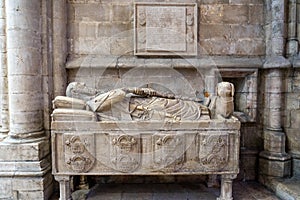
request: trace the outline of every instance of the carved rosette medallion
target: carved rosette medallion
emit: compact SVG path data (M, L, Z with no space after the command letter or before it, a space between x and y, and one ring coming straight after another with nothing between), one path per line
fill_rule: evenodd
M135 4L135 25L134 23L135 31L135 55L149 55L147 56L156 55L197 55L197 3L145 3L139 2Z
M224 168L228 163L229 153L229 136L226 134L211 134L207 133L203 134L203 133L199 135L199 160L200 164L206 168L208 170L215 170Z
M140 144L140 140L139 136L135 135L134 136L130 135L124 135L126 134L122 135L118 135L118 136L113 135L111 136L110 147L110 158L113 168L118 171L125 172L131 172L136 170L140 165L141 159Z
M88 172L93 166L95 162L95 158L94 139L94 135L84 135L79 136L75 135L65 134L64 137L64 144L65 162L68 168L75 172L80 173Z
M185 152L185 144L184 135L180 134L157 134L153 136L153 156L154 166L155 170L170 170L174 171L179 170L182 166L184 162Z

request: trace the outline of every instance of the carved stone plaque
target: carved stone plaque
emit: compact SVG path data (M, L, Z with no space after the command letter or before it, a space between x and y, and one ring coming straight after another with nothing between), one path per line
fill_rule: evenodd
M179 55L177 56L186 55L197 55L197 4L193 3L135 3L135 55Z
M73 171L78 173L82 173L87 172L92 168L95 162L95 147L94 140L95 142L94 134L79 135L71 134L66 133L65 135L64 133L64 150L65 162L68 168Z
M140 165L141 160L140 143L140 139L139 135L135 135L135 136L124 134L120 134L122 135L110 135L110 157L112 165L113 168L118 171L123 172L132 172L136 170Z
M200 164L208 170L208 171L213 170L220 170L228 164L229 152L229 135L226 133L222 133L204 132L206 133L201 133L199 136L199 158Z
M153 142L153 159L155 167L155 170L159 170L161 171L168 170L175 171L179 169L182 165L184 161L185 151L185 138L183 134L156 134L152 136Z

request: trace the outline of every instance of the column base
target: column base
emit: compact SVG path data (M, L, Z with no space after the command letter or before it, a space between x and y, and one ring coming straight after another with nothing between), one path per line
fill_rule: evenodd
M42 140L36 142L20 144L15 144L3 142L0 142L0 162L0 199L48 199L52 195L53 189L53 177L51 174L51 162L49 140Z
M47 139L44 131L40 131L38 132L34 132L29 135L33 137L23 137L25 138L20 137L16 137L9 135L3 140L3 143L13 144L17 144L30 143L39 142Z
M264 151L260 153L259 158L259 176L263 175L275 177L287 177L291 176L291 157L287 154L273 154L269 152L265 151Z
M295 177L299 177L300 179L300 152L289 152L292 157L292 176Z

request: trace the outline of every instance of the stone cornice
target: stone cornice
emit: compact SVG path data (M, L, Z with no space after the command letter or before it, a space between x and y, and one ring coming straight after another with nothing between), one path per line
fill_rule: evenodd
M89 68L126 68L141 67L156 68L161 67L184 68L193 68L193 67L206 69L205 68L219 67L217 68L235 68L239 69L248 68L259 68L263 67L263 59L259 57L239 57L235 58L229 57L212 57L190 58L191 57L183 58L149 58L129 56L104 56L86 55L75 58L69 60L66 64L66 69Z
M271 56L273 57L268 57L263 65L264 70L265 69L269 69L284 68L288 68L292 66L290 61L282 56Z

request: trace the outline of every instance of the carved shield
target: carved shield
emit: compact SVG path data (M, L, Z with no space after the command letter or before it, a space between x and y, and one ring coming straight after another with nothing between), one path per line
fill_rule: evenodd
M82 173L87 172L92 168L94 164L96 159L95 157L95 153L94 134L83 134L79 136L79 135L65 133L63 138L64 146L64 150L65 162L68 168L73 171L78 173Z
M224 134L217 132L207 132L205 133L200 133L199 136L199 161L201 165L205 167L208 171L216 170L224 168L227 165L229 156L229 138L228 134Z
M112 168L118 171L125 172L132 172L136 170L140 165L141 159L140 140L140 136L138 135L132 135L123 134L119 135L111 135L110 138L110 157L111 163Z
M183 134L157 134L153 136L153 156L154 166L155 170L173 170L175 171L179 169L182 165L184 161L185 151L185 139Z

